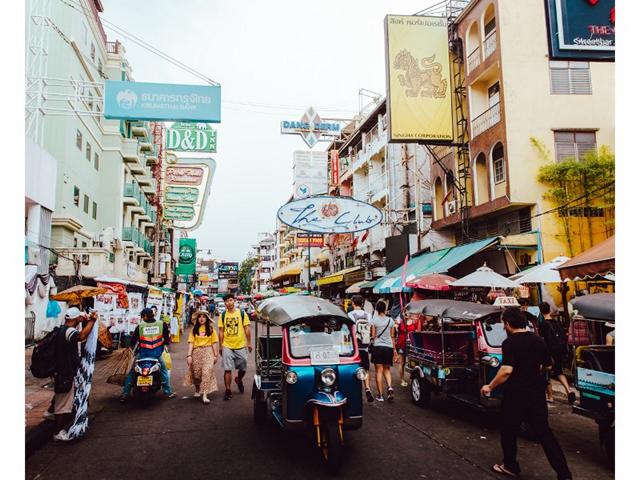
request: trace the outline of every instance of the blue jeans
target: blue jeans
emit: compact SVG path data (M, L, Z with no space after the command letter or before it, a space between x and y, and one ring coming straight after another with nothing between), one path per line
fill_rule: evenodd
M170 374L162 357L159 357L158 359L160 363L160 371L162 386L163 393L166 395L170 395L172 392L170 381ZM128 397L132 388L134 379L134 372L133 367L127 375L125 379L123 388L122 393L123 396Z

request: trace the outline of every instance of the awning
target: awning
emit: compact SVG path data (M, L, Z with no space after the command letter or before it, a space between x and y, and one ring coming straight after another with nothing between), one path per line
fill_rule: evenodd
M301 275L300 274L302 270L302 264L297 262L293 264L291 264L276 270L272 275L271 281L276 281L280 279L289 276Z
M562 281L559 273L556 268L570 260L569 257L559 256L546 263L539 265L513 275L509 278L519 284L534 283L558 283Z
M343 282L345 275L364 269L360 266L356 266L358 267L353 267L342 270L331 275L326 276L317 280L317 285L320 286L328 285L330 284Z
M432 273L444 273L476 253L498 242L500 237L492 237L487 239L423 254L410 260L407 265L406 270L406 281L410 281L421 276ZM401 291L402 275L403 266L400 267L378 280L373 290L374 293L388 294L389 293L397 293ZM404 287L403 291L407 292L411 291L411 288Z
M613 236L574 257L567 262L557 267L562 279L579 280L593 279L597 277L603 277L608 274L615 273L615 236Z

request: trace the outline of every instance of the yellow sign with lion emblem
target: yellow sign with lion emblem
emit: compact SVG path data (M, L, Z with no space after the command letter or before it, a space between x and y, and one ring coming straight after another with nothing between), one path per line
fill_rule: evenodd
M448 40L448 30L447 19L443 17L405 16L388 15L385 20L387 79L387 109L389 121L389 140L398 142L405 141L427 141L435 143L453 142L452 100Z

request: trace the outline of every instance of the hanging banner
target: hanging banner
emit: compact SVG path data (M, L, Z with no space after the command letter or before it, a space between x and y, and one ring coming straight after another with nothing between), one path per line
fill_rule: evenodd
M176 269L176 275L194 275L196 270L196 239L190 238L181 238L179 241L179 260Z
M147 120L221 123L221 86L213 86L168 84L106 80L105 85L103 110L105 118L112 119Z
M369 229L380 223L383 218L383 213L377 208L364 202L347 197L329 196L316 196L287 203L279 208L277 216L282 223L304 231L316 233L352 233Z
M447 17L409 16L388 15L385 19L386 67L387 79L387 109L389 121L388 133L390 142L421 141L437 144L446 144L453 141L453 119L449 53L448 22Z
M339 157L338 150L332 149L330 152L331 177L331 182L332 186L338 185L339 181Z

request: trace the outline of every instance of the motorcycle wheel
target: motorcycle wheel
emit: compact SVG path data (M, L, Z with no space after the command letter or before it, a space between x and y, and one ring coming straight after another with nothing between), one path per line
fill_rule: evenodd
M421 407L425 408L429 406L430 402L430 390L428 385L426 381L422 378L417 375L413 375L411 379L411 396L413 403Z
M330 421L321 423L321 443L320 450L322 459L328 472L334 474L338 473L342 460L343 445L340 439L339 427L337 421Z
M256 397L254 399L253 412L254 424L261 425L265 423L267 418L267 407L266 402L262 402Z

